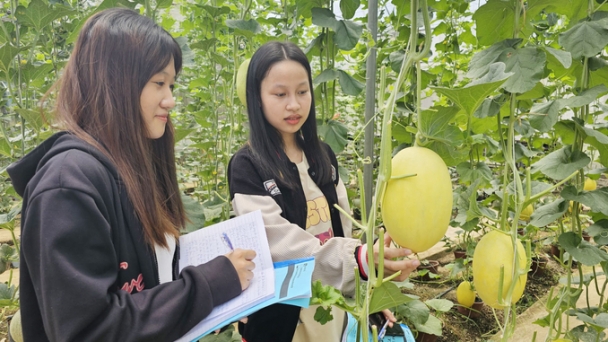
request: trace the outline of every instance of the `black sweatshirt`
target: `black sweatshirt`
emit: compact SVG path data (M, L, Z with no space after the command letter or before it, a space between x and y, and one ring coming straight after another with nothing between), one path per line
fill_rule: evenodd
M158 272L154 251L144 241L142 228L115 167L100 151L72 135L64 132L54 135L22 159L9 167L8 171L15 189L23 198L21 229L20 292L22 322L25 341L172 341L183 335L210 313L212 308L241 294L241 288L237 273L229 260L222 256L202 265L184 268L178 277L176 268L173 275L177 280L159 285Z

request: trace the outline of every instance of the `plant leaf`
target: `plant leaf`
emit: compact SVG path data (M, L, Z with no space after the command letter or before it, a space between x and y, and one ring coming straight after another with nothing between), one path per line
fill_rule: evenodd
M546 204L537 208L531 216L530 224L536 227L543 227L550 224L558 219L563 216L568 209L568 201L561 198L551 203Z
M0 70L7 72L11 61L19 52L30 47L24 47L18 48L14 47L8 43L0 46Z
M312 8L312 20L313 24L322 27L330 28L336 31L338 26L338 20L336 20L335 16L329 9L325 8L321 8L315 7L317 8Z
M602 84L586 90L582 92L578 95L569 98L561 99L560 102L564 107L566 106L572 108L576 108L584 106L590 104L601 96L608 92L608 88Z
M415 326L416 330L430 334L438 336L442 336L442 331L441 322L437 317L430 315L429 314L428 320L423 324L415 324Z
M514 4L512 1L490 0L476 10L472 17L476 24L476 33L479 44L486 46L494 43L498 41L512 37L513 32L514 14Z
M559 112L563 107L562 103L558 100L552 100L547 102L534 104L530 111L530 116L529 121L531 126L539 131L543 133L550 131L557 122L559 118Z
M521 49L505 50L499 59L506 63L505 72L514 74L502 85L504 89L512 93L524 93L534 88L537 83L543 78L543 74L546 62L546 55L544 51L535 47L526 47Z
M54 8L46 4L41 0L32 0L27 7L19 6L16 11L15 16L21 24L35 28L36 31L39 32L53 21L64 16L71 14L73 11L67 8L61 7L57 5Z
M354 78L344 71L342 70L338 70L340 83L342 90L345 94L355 96L361 93L361 92L365 87L365 85Z
M608 261L608 253L592 245L584 240L577 234L573 232L565 232L559 236L558 240L561 247L575 259L585 265L589 266L593 266L603 261Z
M45 126L45 123L43 118L40 112L38 111L27 109L15 108L15 111L29 123L36 131L40 131L43 126Z
M597 222L590 226L586 229L589 235L594 238L594 241L599 245L608 245L608 220L604 219Z
M342 13L342 16L346 19L352 19L360 5L360 0L341 0L340 3L340 9Z
M468 86L461 88L434 88L437 92L446 96L462 109L464 110L467 115L472 115L475 111L488 96L499 88L506 81L510 74L504 73L505 66L504 63L493 63L490 67L483 80L488 82L486 83L478 83Z
M544 49L548 54L552 56L566 69L571 67L572 63L572 56L570 52L556 49L552 48L548 46L543 46L542 49Z
M250 32L254 34L260 33L261 31L261 27L259 23L255 20L254 19L244 20L238 19L240 20L227 19L226 22L226 26L227 26L234 29L241 30L241 32Z
M314 78L313 82L313 86L317 87L316 86L322 83L331 81L337 79L340 75L338 71L330 68L327 69L323 70L318 76Z
M606 45L608 45L608 18L604 18L596 21L581 21L565 32L559 35L559 44L572 54L572 59L578 59L582 57L593 57L603 50Z
M473 79L478 78L487 73L491 65L499 61L500 57L505 51L513 49L521 43L523 39L507 39L492 45L486 49L474 54L469 63L469 70L466 75L469 78Z
M427 305L419 300L414 300L402 305L398 306L395 310L400 316L405 317L410 321L415 324L421 324L425 323L428 319L430 315L430 311Z
M403 304L407 303L414 300L410 297L402 293L400 289L392 282L387 281L382 283L380 287L375 288L369 303L369 312L373 313L377 312Z
M326 142L332 149L336 154L342 151L348 142L347 138L348 132L348 128L343 124L335 120L330 120L325 124L318 127L318 133L322 140Z
M455 305L452 301L444 299L432 299L425 301L425 304L429 306L431 308L438 312L447 312Z
M357 22L346 20L339 20L336 26L334 40L338 48L342 50L348 51L353 49L357 45L358 41L361 36L363 30L363 26Z
M576 151L572 152L572 146L568 145L547 155L537 162L533 164L531 169L533 173L540 171L547 176L556 180L562 180L574 172L584 167L590 163L591 159L583 152Z
M206 222L204 213L204 209L201 203L200 203L195 199L189 196L182 194L182 200L185 212L188 219L185 226L183 230L188 233L195 231L204 227Z
M600 212L605 215L608 215L608 188L601 188L591 191L583 191L579 193L574 186L570 185L565 187L561 192L561 195L564 199L579 202L591 208L592 211L596 212Z

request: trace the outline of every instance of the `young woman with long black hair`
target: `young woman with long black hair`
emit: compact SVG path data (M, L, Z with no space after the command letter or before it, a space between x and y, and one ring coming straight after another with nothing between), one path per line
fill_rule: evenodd
M23 196L21 231L20 296L23 332L26 341L172 341L183 335L210 313L213 308L237 296L248 286L253 274L255 251L238 250L204 264L185 268L178 275L176 255L180 252L177 239L186 219L178 187L175 167L173 129L169 113L176 104L171 91L182 64L180 47L170 35L151 20L128 9L109 9L93 15L83 26L72 54L60 80L55 123L64 130L52 136L8 170L16 191Z
M318 138L317 133L311 67L304 53L294 44L287 42L270 42L259 48L251 58L247 76L246 90L247 106L250 127L249 140L233 157L229 165L228 175L232 205L238 216L258 209L262 211L273 261L312 256L316 257L313 278L340 290L346 295L353 296L355 289L355 266L359 269L361 276L365 279L368 272L367 249L358 239L351 238L352 223L333 206L337 204L349 212L346 188L339 176L337 160L330 147ZM239 323L239 330L246 342L340 341L344 330L344 314L334 310L334 319L324 326L314 321L315 307L302 310L298 307L278 304L268 307L250 316L247 324ZM386 274L402 271L397 280L404 280L420 263L416 260L391 260L411 254L410 250L390 247L391 238L387 235L384 262ZM394 316L386 311L387 318L394 322ZM373 248L377 259L378 243Z

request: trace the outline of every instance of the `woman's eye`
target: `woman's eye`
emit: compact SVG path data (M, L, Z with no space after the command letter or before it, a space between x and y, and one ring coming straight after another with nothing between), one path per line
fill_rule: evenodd
M283 93L278 93L276 94L275 95L275 96L280 97L282 97L286 95Z
M307 93L309 91L307 90L303 90L298 93L301 95L303 95Z
M163 82L153 82L162 87L162 85L163 87L165 83Z
M169 86L172 92L173 92L173 91L175 88L175 84L172 84Z

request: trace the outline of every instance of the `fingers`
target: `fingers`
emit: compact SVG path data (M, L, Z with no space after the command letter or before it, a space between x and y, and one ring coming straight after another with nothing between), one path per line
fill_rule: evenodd
M226 256L232 263L237 273L241 285L243 291L249 286L254 275L253 271L255 268L255 264L252 260L255 258L256 254L253 250L236 249L228 254Z
M388 309L384 309L383 311L382 309L382 313L388 322L388 326L391 327L393 326L393 323L397 321L396 318L392 312Z
M398 261L390 260L384 260L384 269L388 274L392 274L401 271L401 274L394 279L396 281L403 281L409 277L410 273L414 271L420 264L420 261L416 259L412 260L407 259Z
M388 247L384 249L384 258L387 259L400 258L408 256L412 254L412 251L406 248L392 248Z
M392 238L391 238L389 233L385 229L384 242L385 247L389 247L391 246Z

